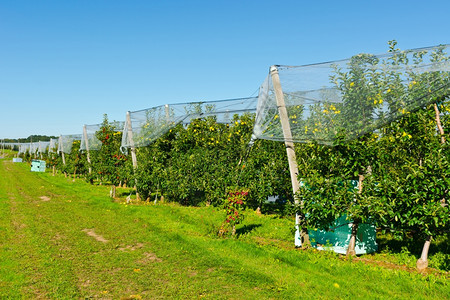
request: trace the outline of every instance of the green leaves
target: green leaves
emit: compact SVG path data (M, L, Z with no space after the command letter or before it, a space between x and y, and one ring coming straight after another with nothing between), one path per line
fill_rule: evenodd
M450 153L448 144L442 144L441 135L437 129L433 105L426 105L419 110L409 111L405 108L412 107L418 98L427 97L426 103L439 102L441 123L445 130L444 139L448 141L450 131L448 90L441 88L448 74L432 72L417 75L412 73L402 74L389 70L384 73L370 71L370 66L378 63L374 57L359 54L352 59L349 70L336 69L336 74L330 78L342 92L345 104L342 110L342 116L350 123L355 123L355 129L365 124L357 124L361 116L371 116L382 103L389 103L392 110L389 114L397 114L403 109L401 118L384 126L353 141L347 141L352 132L343 132L335 141L334 148L315 144L298 145L296 150L299 160L300 177L304 185L298 194L304 205L301 210L308 216L306 225L316 228L327 228L335 215L347 214L349 218L374 223L383 228L402 234L413 231L426 235L437 235L449 230L450 213L448 204L450 192ZM403 52L396 48L396 41L390 41L390 51L396 54L388 59L390 64L395 65L419 64L426 53L417 53L412 60ZM364 176L362 190L346 190L349 181L357 179L360 175ZM445 53L437 51L433 55L433 61L449 60ZM381 114L380 118L389 117Z

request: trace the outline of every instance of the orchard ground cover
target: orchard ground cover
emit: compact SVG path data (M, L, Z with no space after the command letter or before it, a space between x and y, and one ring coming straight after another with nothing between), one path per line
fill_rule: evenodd
M125 197L130 194L130 189L118 189L118 199L107 198L109 187L88 185L85 181L47 173L31 173L27 163L12 164L11 160L0 160L0 270L0 298L35 298L56 299L79 298L143 299L164 298L237 298L241 299L268 298L377 298L446 299L450 293L448 273L432 270L427 275L414 272L414 258L411 267L406 258L412 256L405 251L396 256L388 252L347 260L332 253L296 249L293 245L293 219L257 214L250 210L245 212L245 222L236 226L236 238L217 238L217 231L226 214L222 209L211 207L185 207L174 203L156 204L141 202L126 204ZM385 244L394 247L387 237Z

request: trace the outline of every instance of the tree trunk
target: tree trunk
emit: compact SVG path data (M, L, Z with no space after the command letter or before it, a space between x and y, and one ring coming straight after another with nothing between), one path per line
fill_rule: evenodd
M441 136L441 143L444 144L445 142L444 130L441 123L440 118L440 113L436 103L435 102L434 106L436 121L437 126L440 134Z
M425 270L428 266L428 255L430 244L431 244L432 236L428 236L424 244L421 256L417 261L417 269L420 271ZM440 118L440 113L436 103L434 104L435 118L436 124L438 129L441 136L441 144L443 144L446 142L444 134L445 134ZM445 198L441 200L441 206L443 202L445 206Z
M110 192L110 196L111 198L115 198L116 196L116 187L117 186L113 185L112 184Z
M356 256L356 252L355 250L357 233L359 224L359 220L353 220L350 239L346 255L349 256ZM359 175L358 184L358 194L361 194L363 189L363 185L364 175Z
M134 188L136 191L136 200L139 201L141 200L139 194L137 190L137 186L134 186Z
M311 243L309 238L308 229L306 227L302 227L302 231L301 229L300 234L302 244L302 248L309 248L311 247Z
M55 165L53 165L52 170L53 171L52 174L54 177L56 173L56 169Z
M420 272L421 271L425 270L428 266L428 255L430 244L431 244L432 236L428 236L424 244L421 256L417 261L417 268Z
M346 255L349 256L356 256L355 245L356 247L356 238L359 224L360 223L354 220L352 225L351 234L350 240L349 243Z

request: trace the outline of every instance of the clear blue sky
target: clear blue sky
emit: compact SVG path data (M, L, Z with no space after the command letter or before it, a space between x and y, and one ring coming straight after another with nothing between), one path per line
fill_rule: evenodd
M124 121L126 112L171 103L238 98L253 95L267 75L269 67L274 64L301 65L346 58L361 52L379 54L387 51L387 40L397 39L400 48L404 49L450 43L450 24L448 20L450 0L406 1L268 1L222 0L188 1L87 0L29 1L0 0L0 138L21 138L34 134L53 135L81 133L83 124L100 124L105 113L113 120Z

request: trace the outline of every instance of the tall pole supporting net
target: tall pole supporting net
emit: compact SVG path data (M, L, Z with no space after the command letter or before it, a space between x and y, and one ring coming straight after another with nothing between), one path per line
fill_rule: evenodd
M89 143L87 134L86 125L84 125L83 128L83 136L82 141L84 141L86 153L86 158L89 165L88 171L90 175L92 172L92 167L90 158L89 147ZM80 152L81 150L81 145L80 147Z
M450 45L439 46L402 51L395 49L388 53L381 55L359 54L345 60L302 66L280 66L272 67L260 90L252 138L282 141L286 144L288 158L290 162L291 178L294 194L298 189L297 167L291 161L296 157L289 153L295 143L305 143L312 142L332 146L338 138L349 141L378 130L384 126L410 113L418 110L446 99L450 94L450 60L446 52ZM443 138L443 130L439 127L440 134ZM437 119L440 113L435 108Z
M138 200L140 199L139 194L137 190L137 186L138 184L136 176L137 163L136 150L134 143L133 136L133 129L131 120L130 115L130 111L127 111L126 118L126 120L123 133L123 142L124 140L125 136L127 140L127 144L130 146L132 161L133 169L135 176L135 181L136 197Z
M276 66L272 66L270 69L270 74L272 81L281 124L288 160L295 205L300 205L297 195L299 189L298 174L298 168L294 145L292 139L292 135L285 103L284 96L280 82L278 71ZM295 237L296 246L300 246L303 244L309 244L309 237L306 228L302 228L301 233L299 229L300 218L304 218L304 216L296 212L296 239Z

